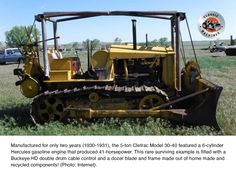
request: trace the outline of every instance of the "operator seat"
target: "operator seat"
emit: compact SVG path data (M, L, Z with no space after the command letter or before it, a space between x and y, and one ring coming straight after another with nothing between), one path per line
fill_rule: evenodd
M111 74L112 62L113 61L109 60L109 54L107 50L102 50L98 51L93 54L91 63L94 70L97 75L99 80L110 79L111 76L109 75Z

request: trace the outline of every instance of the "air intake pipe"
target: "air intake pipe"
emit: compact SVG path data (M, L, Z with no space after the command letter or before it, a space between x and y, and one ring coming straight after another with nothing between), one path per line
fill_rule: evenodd
M132 25L133 39L133 50L136 50L137 48L137 42L136 29L136 20L134 19L132 19Z

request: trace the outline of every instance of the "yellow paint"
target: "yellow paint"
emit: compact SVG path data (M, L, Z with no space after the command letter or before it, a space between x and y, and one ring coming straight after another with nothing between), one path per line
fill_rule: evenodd
M165 85L166 85L174 89L176 89L176 62L175 55L166 55L166 57L162 60L163 62L163 70L162 79Z
M109 58L112 59L132 59L149 58L163 57L168 54L167 53L166 51L159 52L159 51L140 50L123 49L118 48L111 48L109 51L110 55ZM172 52L168 52L169 55L173 55L176 53Z
M125 79L128 80L128 73L129 75L127 64L127 60L124 60L124 67L125 75Z
M68 81L72 79L72 75L76 74L78 71L73 70L73 62L76 61L77 58L75 57L66 57L68 58L58 59L49 59L50 69L51 69L50 74L50 81Z
M20 91L21 89L22 94L28 98L32 98L37 95L40 91L40 87L38 82L34 79L33 78L29 78L25 80L21 83L20 87Z
M67 70L51 70L50 73L50 81L54 81L67 80L71 80L71 71Z
M92 61L91 61L93 68L105 68L109 60L109 54L107 50L100 50L102 51L95 52L93 56L92 57Z
M157 47L145 47L137 46L137 50L133 50L131 45L112 45L109 50L100 50L94 53L92 57L91 63L93 68L97 74L99 81L113 81L115 76L114 69L113 60L120 59L124 59L124 64L125 78L128 79L128 75L129 73L127 63L127 59L136 59L155 58L155 60L150 67L151 68L160 64L160 59L164 60L163 61L163 80L166 85L169 85L174 88L176 85L175 79L176 75L175 68L175 57L174 53L171 48ZM44 82L85 82L83 81L90 82L96 82L98 81L88 79L84 80L85 79L72 79L74 74L76 74L72 67L74 58L67 57L69 58L55 59L49 59L50 69L51 69L50 74L50 80Z
M37 75L41 74L43 71L41 65L40 65L37 53L36 48L32 46L24 46L24 52L23 54L25 62L23 69L23 73L30 76Z
M160 96L153 94L149 94L151 95L144 96L141 100L139 104L139 109L152 109L150 108L158 106L164 103L164 101Z
M96 103L100 98L100 97L97 93L93 92L89 94L89 101L93 103Z
M63 118L64 114L63 112L64 106L63 102L58 98L56 97L54 98L48 98L42 99L38 102L43 105L45 106L43 107L42 107L38 105L38 116L43 120L46 122L55 121L53 120L58 119L59 121ZM54 99L54 102L50 102L49 99ZM56 118L55 116L56 114Z
M175 118L173 119L180 118L184 118L182 117L186 115L186 110L184 109L179 109L159 110L142 110L136 109L128 110L130 109L122 110L94 110L89 108L75 109L71 108L70 111L78 117L80 118L81 117L86 119L97 118L111 117L128 118L145 118L149 116L154 117L159 117L167 119L170 119Z

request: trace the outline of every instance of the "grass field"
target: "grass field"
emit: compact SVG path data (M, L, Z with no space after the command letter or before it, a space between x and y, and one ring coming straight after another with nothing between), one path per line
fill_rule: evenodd
M30 104L32 100L28 99L21 95L19 88L13 84L19 79L13 75L13 69L17 67L17 64L0 65L0 114L0 135L236 135L236 65L236 57L229 57L224 55L224 53L215 53L213 54L206 50L199 50L205 47L206 44L197 43L196 48L199 63L201 66L202 76L215 83L224 87L223 91L220 98L217 110L217 120L222 130L218 131L206 126L198 127L174 127L166 121L158 119L147 118L143 121L136 121L128 119L120 121L116 118L112 118L108 120L104 120L94 123L86 123L83 125L79 125L75 123L64 125L58 122L54 122L41 126L33 126L29 117ZM187 57L191 55L190 46L187 46L186 51Z

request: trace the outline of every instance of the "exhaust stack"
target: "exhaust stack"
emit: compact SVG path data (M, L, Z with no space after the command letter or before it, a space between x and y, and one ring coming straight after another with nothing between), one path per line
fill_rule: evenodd
M133 40L133 50L137 50L137 42L136 29L136 20L134 19L132 19L132 26Z
M91 41L87 40L87 70L91 69L90 68L90 42Z
M146 32L146 47L148 47L148 34Z

